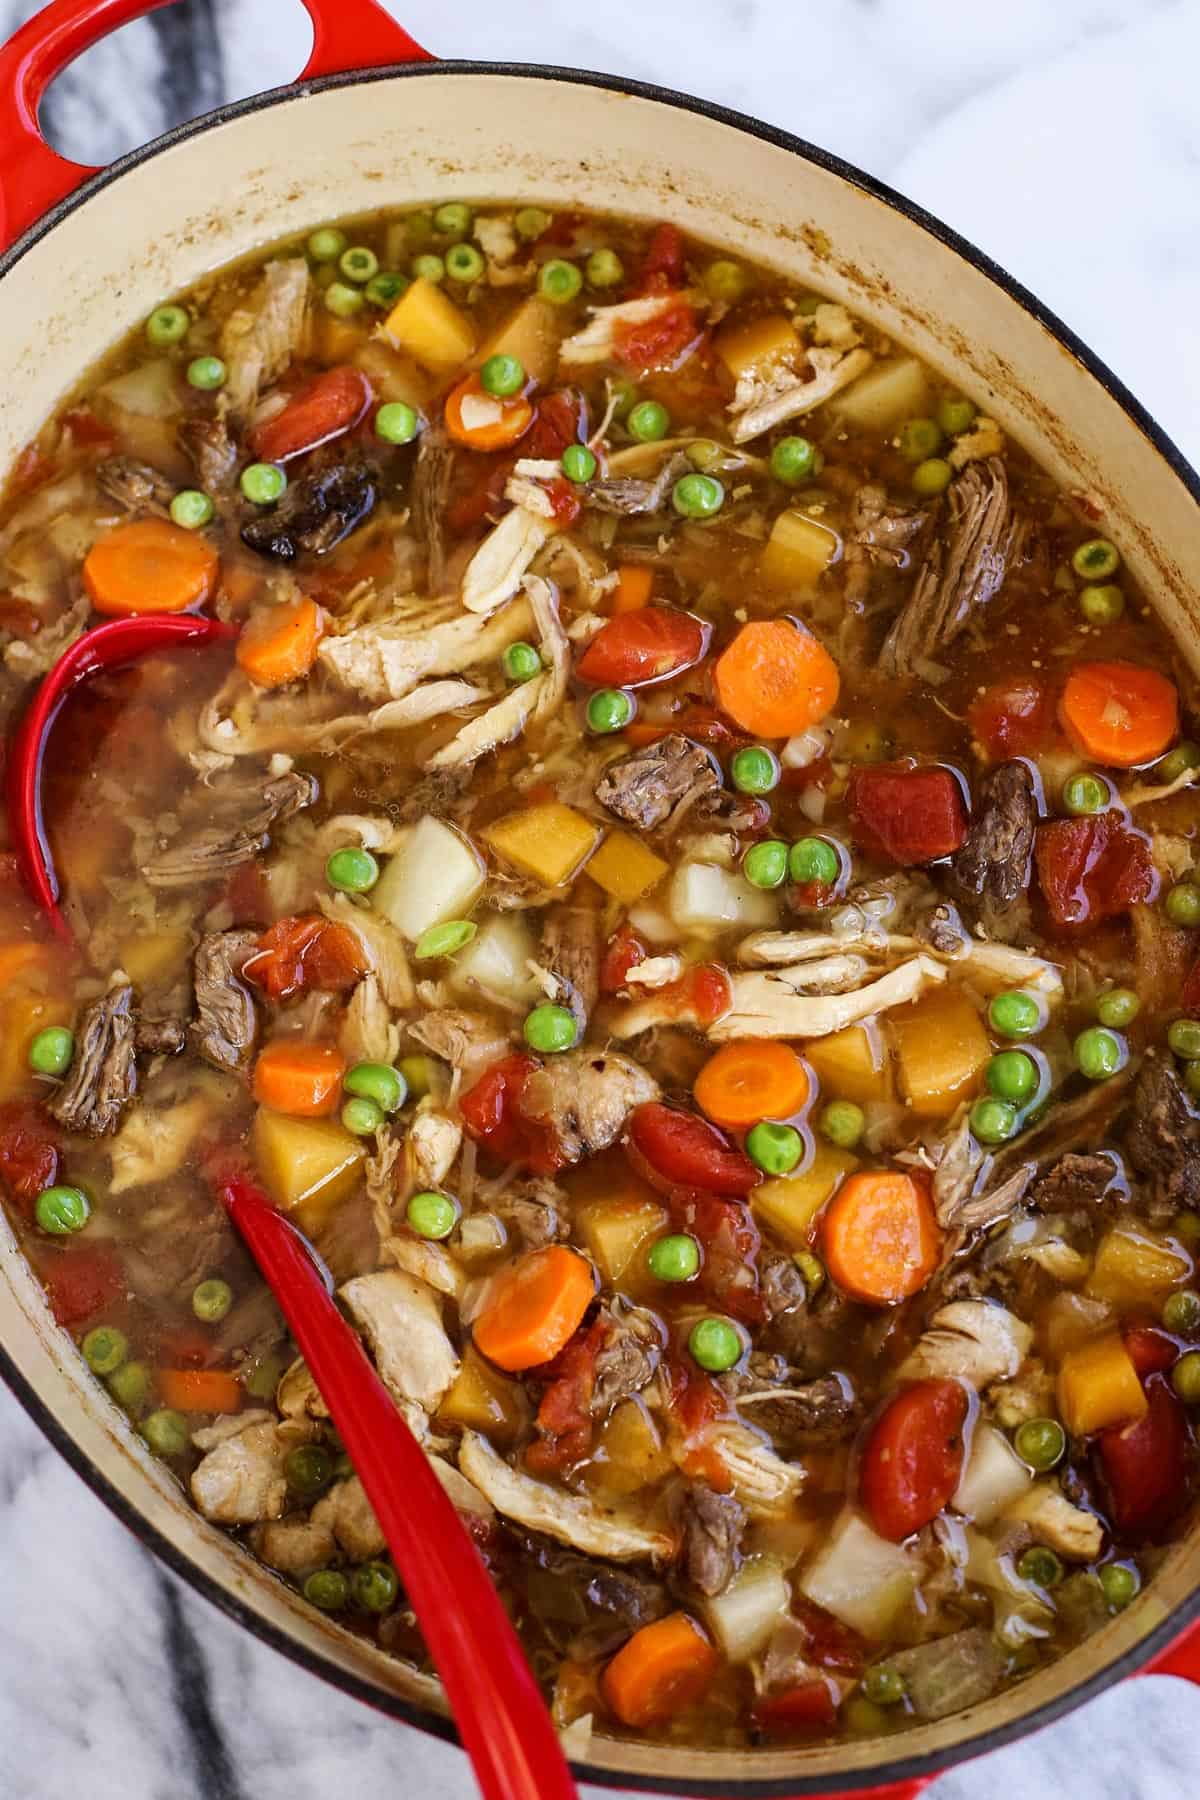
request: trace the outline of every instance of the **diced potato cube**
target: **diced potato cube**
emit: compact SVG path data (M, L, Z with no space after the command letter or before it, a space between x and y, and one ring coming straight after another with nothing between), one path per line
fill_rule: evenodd
M647 1195L625 1193L609 1198L602 1197L577 1203L574 1218L582 1243L594 1261L606 1286L617 1286L633 1268L640 1254L654 1238L663 1234L668 1227L668 1214L663 1206Z
M520 871L548 887L557 887L571 878L596 846L601 834L599 827L580 813L562 803L550 802L507 815L486 829L482 836L496 853Z
M591 1458L584 1471L584 1482L593 1493L617 1497L632 1494L664 1479L675 1468L655 1423L641 1398L633 1397L621 1402L608 1417L593 1446Z
M1114 1311L1108 1302L1080 1294L1064 1292L1055 1295L1048 1303L1042 1315L1041 1329L1048 1354L1054 1362L1060 1362L1067 1352L1099 1335L1111 1322Z
M627 906L635 904L652 890L668 872L669 865L648 848L640 839L628 832L617 830L610 833L588 863L586 873L608 894Z
M1183 1254L1133 1226L1123 1225L1110 1230L1100 1242L1085 1290L1088 1295L1122 1306L1157 1302L1189 1275L1192 1264Z
M772 365L797 358L801 349L800 339L789 317L784 314L772 314L746 322L728 325L718 331L713 342L718 355L735 378L751 373L763 373Z
M766 1180L751 1192L751 1207L757 1219L771 1229L793 1250L807 1249L814 1219L846 1175L858 1166L858 1159L820 1140L816 1143L811 1163L802 1173Z
M556 376L559 350L565 327L565 310L548 302L537 295L531 295L520 303L512 314L493 331L479 348L476 360L481 363L492 355L503 354L512 355L520 361L530 379L542 385L549 385Z
M744 928L774 925L778 918L778 903L770 891L754 887L740 874L711 863L685 862L678 868L671 884L668 905L676 924L681 930L722 931L733 926Z
M1128 1423L1146 1415L1148 1402L1134 1364L1118 1332L1114 1331L1069 1351L1060 1365L1057 1383L1058 1408L1071 1436L1086 1436L1114 1425Z
M789 1612L791 1601L790 1587L780 1565L771 1558L753 1557L746 1561L721 1594L705 1602L702 1613L721 1651L730 1663L745 1663L760 1653Z
M466 915L483 887L486 873L484 862L469 841L454 828L427 814L418 821L389 861L371 895L371 905L412 942L434 924Z
M530 1004L540 992L537 982L529 973L528 962L535 954L535 945L529 926L519 912L490 914L481 922L477 935L449 964L446 978L451 986L467 994L477 994L480 989L521 1005Z
M991 1051L985 1028L972 1001L961 987L947 983L932 990L908 1006L894 1009L887 1017L896 1051L901 1089L917 1118L941 1119L949 1116L961 1102L975 1094Z
M438 285L421 277L414 280L387 317L383 330L398 347L412 355L419 364L435 373L447 373L465 362L475 350L476 336L473 322Z
M798 1585L804 1595L868 1639L882 1641L910 1601L923 1566L899 1545L881 1538L854 1512L844 1512L817 1556L801 1574Z
M853 1026L805 1044L804 1053L827 1098L847 1099L859 1104L889 1100L891 1092L890 1060L885 1042L877 1024Z
M185 931L156 931L125 940L118 947L119 962L136 988L150 986L173 972L184 955L189 941L189 934Z
M1016 1454L1006 1436L986 1422L976 1424L969 1457L951 1503L956 1510L983 1527L996 1518L1031 1486L1033 1478L1029 1469Z
M293 1118L260 1106L256 1114L251 1138L255 1164L272 1198L286 1212L304 1205L312 1223L314 1207L322 1216L352 1192L358 1180L366 1154L364 1142L348 1133L336 1121Z
M322 307L313 314L314 355L321 361L333 363L352 362L367 342L367 332L364 325L339 318Z
M379 398L385 402L403 402L419 411L429 402L435 384L411 357L398 351L382 337L373 337L361 346L353 356L354 363L368 375Z
M844 420L864 430L886 431L908 418L928 415L931 403L929 385L923 366L915 358L907 357L875 365L831 400L830 405Z
M439 1417L444 1422L480 1432L502 1446L513 1442L529 1421L530 1407L524 1389L485 1361L470 1345L464 1352L458 1376L440 1404Z
M778 514L760 558L760 572L765 582L772 587L810 591L836 555L839 541L834 531L798 509L788 508Z

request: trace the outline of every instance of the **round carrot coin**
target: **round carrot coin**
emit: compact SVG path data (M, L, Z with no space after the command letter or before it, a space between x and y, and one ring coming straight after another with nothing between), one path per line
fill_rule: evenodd
M853 1298L870 1304L887 1305L909 1298L922 1288L937 1267L942 1240L926 1179L898 1170L853 1173L843 1184L825 1210L820 1230L827 1272L836 1284Z
M785 618L747 622L716 662L714 678L718 700L723 710L751 735L767 738L786 738L802 732L826 716L837 701L841 683L837 666L816 637Z
M174 613L204 604L214 591L219 570L219 558L213 547L198 533L158 518L145 518L119 525L96 541L84 562L82 572L85 588L97 612L118 617L153 612Z
M1099 763L1116 767L1131 767L1155 760L1167 750L1178 734L1178 695L1174 683L1156 671L1124 660L1077 664L1066 681L1059 707L1062 723L1074 743Z
M810 1080L805 1066L795 1051L785 1044L772 1041L746 1041L723 1046L704 1065L693 1084L696 1102L709 1119L721 1126L735 1129L749 1127L763 1120L785 1120L801 1110L810 1095Z
M523 1256L497 1275L473 1327L476 1346L491 1362L510 1372L532 1368L550 1361L562 1350L577 1329L595 1294L595 1276L591 1265L575 1251L559 1244Z

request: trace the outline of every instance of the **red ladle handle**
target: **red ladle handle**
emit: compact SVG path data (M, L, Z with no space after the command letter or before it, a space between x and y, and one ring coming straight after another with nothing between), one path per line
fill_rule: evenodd
M485 1800L577 1800L576 1790L544 1702L487 1570L427 1459L321 1279L306 1243L251 1182L234 1176L218 1183L221 1199L271 1287L339 1431L378 1518L442 1682Z
M98 169L62 158L47 145L39 129L38 110L49 84L82 52L123 25L160 8L172 0L53 0L25 22L0 50L0 253ZM434 60L375 0L302 0L313 26L313 49L300 80L407 62Z

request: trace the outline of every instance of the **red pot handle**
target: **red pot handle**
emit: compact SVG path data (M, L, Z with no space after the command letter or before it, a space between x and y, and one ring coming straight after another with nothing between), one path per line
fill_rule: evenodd
M53 0L27 21L0 50L0 252L97 170L59 156L45 143L38 125L38 108L50 83L86 49L126 23L168 4L171 0ZM375 0L302 0L313 24L313 49L300 80L399 63L434 60Z
M1138 1672L1145 1675L1161 1674L1177 1676L1200 1686L1200 1624L1193 1623L1162 1652Z

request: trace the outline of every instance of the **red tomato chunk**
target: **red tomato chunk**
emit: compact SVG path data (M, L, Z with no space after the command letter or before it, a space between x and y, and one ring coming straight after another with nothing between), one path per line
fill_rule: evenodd
M353 367L339 367L322 373L300 390L280 413L255 428L250 439L252 449L262 461L283 463L348 432L362 419L372 399L372 389L365 375Z
M575 670L580 680L590 686L625 688L661 681L699 663L705 652L712 629L701 620L681 610L660 606L648 606L609 620L590 642Z
M1144 1537L1153 1536L1167 1528L1187 1504L1195 1450L1184 1407L1160 1373L1145 1381L1149 1410L1141 1419L1123 1427L1114 1427L1100 1434L1097 1448L1101 1472L1109 1494L1111 1519L1122 1535Z
M861 1498L877 1533L891 1541L900 1542L931 1522L945 1508L960 1481L964 1452L963 1431L967 1410L967 1397L961 1385L951 1380L926 1380L906 1388L891 1401L874 1426L863 1457L860 1475Z
M466 1130L486 1150L501 1161L520 1161L539 1174L554 1174L567 1160L552 1130L524 1116L521 1107L525 1086L531 1074L540 1066L534 1058L517 1053L492 1066L460 1099L459 1107Z
M1056 722L1053 695L1037 683L1029 681L1016 681L989 688L968 707L968 720L974 733L991 757L997 761L1012 757L1033 756L1046 749L1056 737Z
M1155 899L1160 881L1152 862L1149 841L1140 833L1125 826L1118 817L1107 813L1094 817L1052 821L1037 827L1034 854L1038 878L1051 920L1058 927L1078 927L1118 916L1134 904Z
M960 783L948 768L875 767L852 771L846 801L857 842L900 866L923 865L951 855L960 848L967 834L968 818Z
M339 991L354 984L364 972L365 962L357 939L349 929L317 915L288 917L279 921L264 934L243 966L243 974L276 1001L310 990Z
M662 1192L674 1187L701 1189L710 1193L737 1196L746 1196L762 1177L748 1157L731 1146L722 1132L698 1116L653 1100L636 1108L628 1123L628 1145L636 1152L638 1163Z
M836 1722L838 1699L832 1683L824 1678L817 1678L758 1702L754 1710L754 1718L760 1729L771 1735L807 1734L828 1731Z
M124 1292L125 1280L118 1252L107 1246L73 1248L48 1256L39 1269L47 1290L54 1315L59 1324L69 1326L81 1324L111 1305Z

